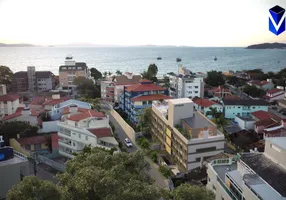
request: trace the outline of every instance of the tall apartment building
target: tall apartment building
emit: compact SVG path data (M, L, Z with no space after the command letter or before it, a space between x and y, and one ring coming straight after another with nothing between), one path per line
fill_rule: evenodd
M109 118L104 116L104 114L100 112L96 112L91 110L88 110L82 113L70 114L66 117L62 117L62 120L58 122L58 134L59 138L58 142L59 146L59 154L66 157L71 158L75 157L73 153L80 153L85 146L91 145L91 147L99 147L109 149L113 147L118 147L118 144L114 137L111 129L109 125Z
M4 142L2 136L0 136L0 199L5 199L7 193L14 185L18 183L22 180L24 176L26 176L30 174L29 169L29 162L27 158L27 157L18 152L14 151L13 148L4 146Z
M120 94L122 94L124 89L124 87L130 86L136 84L141 80L141 76L139 75L134 75L131 73L127 72L123 75L114 77L113 80L106 81L102 81L101 84L101 98L111 103L112 104L119 104L120 100Z
M55 85L53 84L54 80L54 76L55 77L53 73L49 71L36 71L34 66L29 66L28 65L26 73L25 71L16 72L16 73L12 75L12 91L17 92L21 92L28 91L32 92L39 91L45 91L53 89Z
M202 165L206 159L224 151L224 142L225 144L224 136L217 128L215 124L202 114L194 111L194 102L188 98L182 98L180 99L175 99L167 100L162 102L158 101L154 102L152 106L152 124L151 131L153 139L160 144L162 150L169 154L178 167L179 171L189 171Z
M207 172L208 178L207 188L214 191L217 200L286 200L286 194L286 137L273 137L265 139L265 152L261 153L255 152L239 154L236 158L214 160L209 163Z
M72 56L67 56L65 61L65 65L63 65L59 67L59 81L60 85L59 86L63 89L67 89L75 87L73 83L73 81L76 77L80 77L81 76L86 78L91 79L90 72L88 66L83 62L76 62L73 58Z
M168 90L158 85L153 84L150 80L143 79L138 83L130 86L124 87L124 91L120 96L120 102L119 106L127 115L130 121L135 124L139 122L139 116L144 108L152 106L152 102L158 100L170 99L171 98L168 94Z
M175 98L191 98L198 97L203 98L204 94L204 81L203 77L198 76L194 75L169 75L170 82L170 86L169 91L170 95Z

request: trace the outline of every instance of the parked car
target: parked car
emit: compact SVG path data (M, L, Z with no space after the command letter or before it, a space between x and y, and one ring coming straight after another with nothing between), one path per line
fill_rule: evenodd
M129 138L127 138L124 140L125 144L128 148L133 146Z

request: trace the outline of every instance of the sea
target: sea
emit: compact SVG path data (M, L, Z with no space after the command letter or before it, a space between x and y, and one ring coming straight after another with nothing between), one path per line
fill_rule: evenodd
M212 70L226 71L233 70L239 70L261 68L264 72L271 71L277 72L286 66L286 49L262 49L258 50L241 48L220 48L186 47L156 47L150 47L0 47L0 65L6 65L14 72L26 70L27 66L35 66L37 71L44 70L48 70L57 75L59 66L64 64L66 55L72 54L76 62L85 62L91 68L93 67L102 72L109 71L113 73L117 70L124 72L131 72L138 74L142 72L148 68L149 64L154 63L158 66L158 75L161 76L169 72L177 72L179 63L194 72L206 72ZM183 60L180 63L176 62L176 58L180 58ZM162 57L162 60L157 60L157 57ZM213 60L216 56L217 60Z

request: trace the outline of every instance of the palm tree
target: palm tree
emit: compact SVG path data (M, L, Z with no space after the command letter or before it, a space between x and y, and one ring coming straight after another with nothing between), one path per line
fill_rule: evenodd
M105 71L103 74L104 78L106 78L108 74L109 73Z
M216 118L214 118L214 122L217 124L218 128L222 127L223 129L228 123L228 122L224 117L222 114L220 117Z
M120 70L116 70L115 74L118 76L121 76L123 74Z
M108 76L111 76L112 73L109 71L108 74Z
M210 115L213 117L211 118L217 118L220 113L218 112L216 108L210 107L210 111L207 111L206 114L207 116Z

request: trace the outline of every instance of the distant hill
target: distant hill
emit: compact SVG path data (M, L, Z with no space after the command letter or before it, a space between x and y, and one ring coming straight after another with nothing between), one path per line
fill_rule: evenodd
M263 44L259 44L251 45L245 48L248 49L286 49L286 44L284 43L261 43Z
M0 47L34 47L34 45L30 44L10 44L0 43Z

